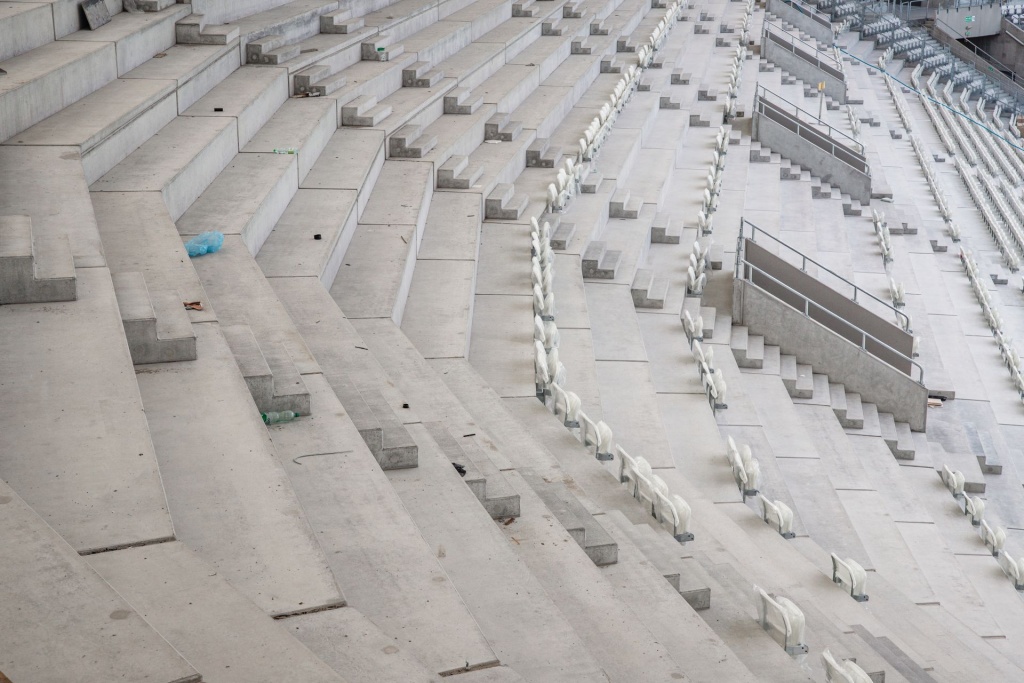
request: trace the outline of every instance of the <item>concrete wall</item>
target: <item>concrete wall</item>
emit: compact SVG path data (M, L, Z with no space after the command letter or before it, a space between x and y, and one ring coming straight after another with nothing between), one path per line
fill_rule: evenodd
M766 59L805 82L816 84L824 81L826 94L841 103L846 103L847 88L845 81L823 70L815 63L774 42L768 34L762 42L762 56Z
M960 9L950 8L944 8L936 11L935 29L955 38L968 37L980 37L994 35L1000 32L1002 20L1001 8L999 3ZM966 17L973 17L973 21L967 22Z
M896 420L907 422L913 431L924 431L926 425L927 389L904 374L882 362L861 348L838 336L817 322L808 318L758 287L738 278L734 283L734 318L739 313L741 323L757 334L762 335L767 343L779 346L782 353L795 355L801 363L811 364L815 371L828 374L830 381L844 384L847 391L860 393L864 400L875 403L880 411L892 413Z
M829 19L813 7L799 0L768 0L767 7L768 11L782 20L792 24L818 41L830 46L834 40L834 36Z
M843 192L866 204L871 201L871 177L837 158L813 143L806 140L793 131L757 112L755 103L752 127L752 137L787 158L808 169L823 181L841 188Z
M805 304L796 291L818 306L809 306L809 315L816 321L859 346L863 343L870 353L906 374L911 374L912 367L909 359L913 352L913 336L886 318L881 317L854 300L780 258L758 243L745 238L743 247L745 260L775 278L776 282L755 270L748 274L750 279L761 288L792 307L803 310ZM863 340L862 330L879 341Z

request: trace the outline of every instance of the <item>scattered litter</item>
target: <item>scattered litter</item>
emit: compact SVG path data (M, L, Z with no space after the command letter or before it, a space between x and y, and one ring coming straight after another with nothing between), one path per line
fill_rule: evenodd
M937 407L942 407L943 403L940 399L932 398L928 398L928 407L932 408Z
M407 239L403 236L400 235L401 240L402 238L403 243L408 244L408 243Z
M409 404L407 403L403 403L402 406L403 409L409 409Z
M287 147L285 148L275 148L271 151L275 154L297 154L297 148L293 147Z
M317 52L319 51L319 48L306 48L308 49L304 49L300 50L300 54L303 54Z
M504 526L508 526L515 522L517 518L513 517L509 517L503 524Z
M316 233L315 235L314 233L313 239L318 241L322 239L322 235L320 233Z
M298 461L303 458L313 457L327 455L337 455L351 453L351 449L334 453L320 453L301 455L296 457L292 459L295 464L302 465Z
M467 472L465 467L461 464L457 463L452 463L454 468L458 472L461 477L465 477Z
M158 53L154 55L153 58L161 58L166 57L166 53Z
M293 411L273 411L260 414L265 424L273 424L292 421L300 415Z
M218 251L223 246L224 237L223 233L216 231L208 231L200 234L186 242L184 246L187 252L190 257L195 257Z
M0 69L0 75L7 75L7 73L4 69Z
M216 107L212 110L215 112L222 112L224 111L223 107Z
M356 345L355 348L363 350L368 350L368 348L364 346Z
M204 310L203 306L200 301L188 301L183 303L186 310L193 310L200 311Z
M464 433L463 438L466 438L471 437L476 435L476 433L471 433L467 434L465 434Z

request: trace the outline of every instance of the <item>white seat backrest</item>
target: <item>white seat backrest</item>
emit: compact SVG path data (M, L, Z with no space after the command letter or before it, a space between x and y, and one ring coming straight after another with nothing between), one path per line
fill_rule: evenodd
M825 671L827 683L855 683L847 673L842 664L835 660L828 648L823 651L821 656Z

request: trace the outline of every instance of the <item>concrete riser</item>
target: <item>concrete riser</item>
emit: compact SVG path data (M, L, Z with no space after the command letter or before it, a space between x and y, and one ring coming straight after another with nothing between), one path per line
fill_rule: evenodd
M136 365L169 362L192 361L197 358L196 341L195 337L181 339L165 340L157 338L155 319L150 321L125 321L124 328L133 363Z

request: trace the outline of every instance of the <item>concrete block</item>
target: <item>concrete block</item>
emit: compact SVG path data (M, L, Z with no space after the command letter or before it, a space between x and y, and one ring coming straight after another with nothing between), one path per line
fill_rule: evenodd
M24 215L0 216L0 304L73 301L77 298L75 268L70 245L66 236L36 241L33 236L31 217Z
M139 272L123 272L112 276L115 293L133 363L137 365L144 364L196 360L196 337L179 295L175 292L160 292L153 296L147 287L143 274Z

